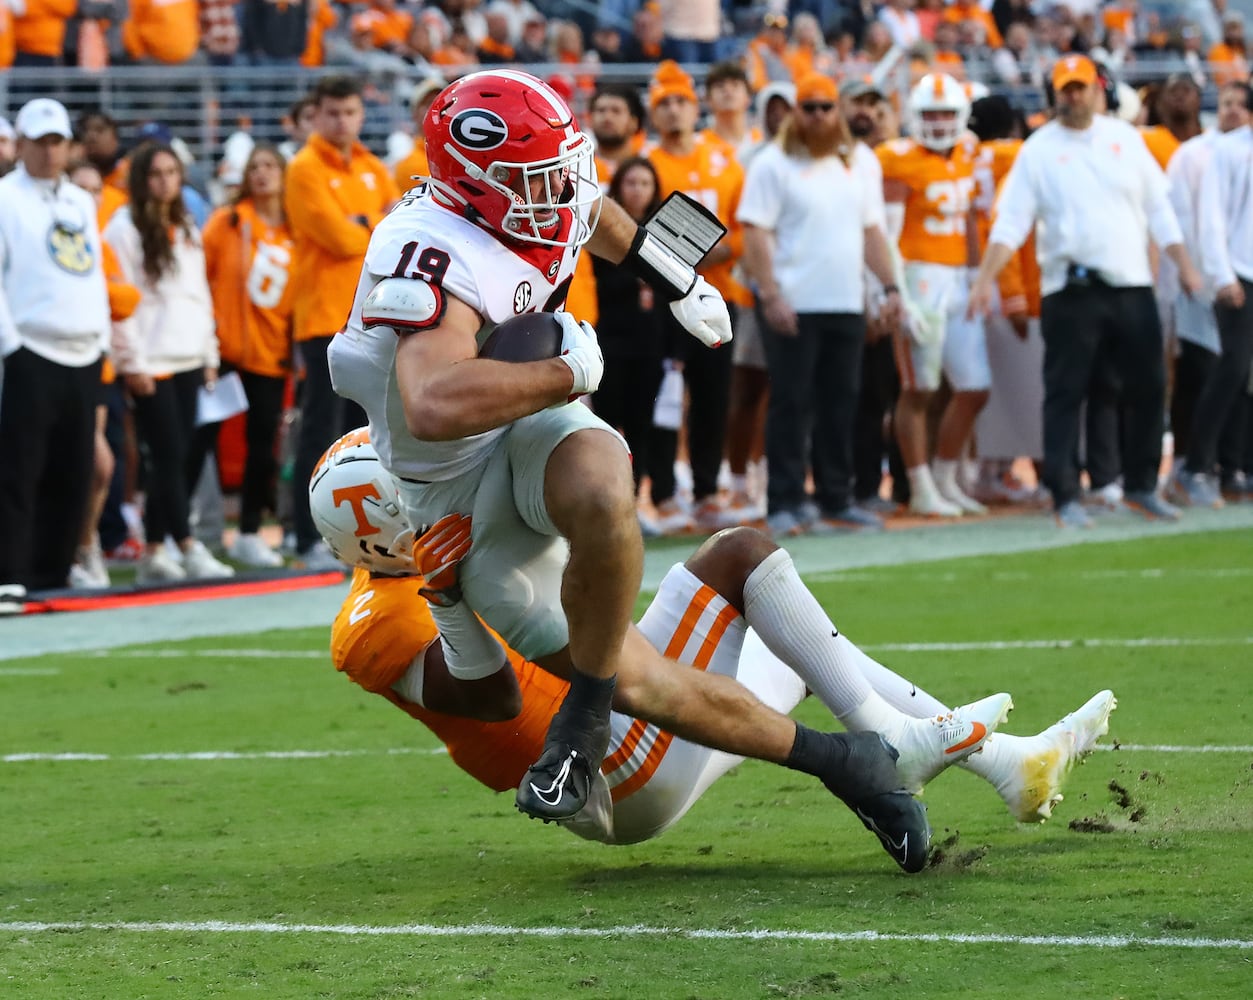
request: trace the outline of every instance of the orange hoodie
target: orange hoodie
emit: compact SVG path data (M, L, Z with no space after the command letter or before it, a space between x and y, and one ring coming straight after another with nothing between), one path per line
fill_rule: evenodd
M16 50L15 35L15 28L12 13L7 4L0 2L0 69L4 69L12 66Z
M14 30L15 50L28 54L60 58L63 51L67 19L77 12L78 0L26 0L25 13L14 18Z
M296 246L291 274L295 340L300 341L334 335L342 327L351 308L370 234L399 195L388 168L360 143L355 143L348 159L316 133L292 159L287 170L285 199L289 225Z
M244 371L269 377L282 377L287 373L291 348L289 334L291 307L290 265L294 243L287 225L271 226L261 219L251 201L246 199L235 206L222 206L211 215L203 231L207 275L212 295L221 359Z

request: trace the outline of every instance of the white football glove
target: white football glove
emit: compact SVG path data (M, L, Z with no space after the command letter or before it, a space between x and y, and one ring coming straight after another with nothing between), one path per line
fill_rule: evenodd
M559 358L573 371L574 383L568 401L572 401L585 394L595 392L598 387L604 372L604 359L594 330L590 323L577 321L570 313L562 311L555 314L563 327L563 338Z
M695 283L685 297L670 303L672 313L684 329L708 347L718 347L732 341L731 323L728 309L720 293L702 277L698 275Z

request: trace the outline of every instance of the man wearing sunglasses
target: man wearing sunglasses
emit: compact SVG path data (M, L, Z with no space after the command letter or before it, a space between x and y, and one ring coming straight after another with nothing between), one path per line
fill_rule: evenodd
M745 229L744 267L755 284L772 384L786 389L771 394L766 428L768 525L775 536L882 527L878 517L853 504L853 427L857 410L865 333L863 261L888 290L887 311L900 309L885 232L881 178L873 152L854 140L840 112L838 88L830 78L812 73L797 85L797 106L774 142L751 161L738 216ZM811 433L815 497L806 497L805 486Z

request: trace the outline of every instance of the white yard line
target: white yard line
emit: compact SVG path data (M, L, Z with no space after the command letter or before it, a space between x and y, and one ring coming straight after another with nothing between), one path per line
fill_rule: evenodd
M308 760L370 756L441 755L448 753L444 747L434 748L397 748L381 750L301 750L279 751L223 751L163 752L139 754L114 754L83 752L35 752L0 755L0 763L58 762L195 761L296 760Z
M308 934L359 937L394 936L424 938L478 937L589 938L677 938L693 940L786 941L856 943L894 942L952 944L1000 944L1042 947L1248 950L1253 949L1253 939L1186 937L1153 937L1134 935L1051 935L892 933L873 931L831 931L690 929L641 925L594 928L572 926L522 927L488 924L453 925L447 926L423 924L397 925L291 924L260 922L54 922L16 921L0 923L0 933L32 933L96 931L142 933L281 934Z
M0 668L0 677L41 677L54 676L61 673L60 668Z
M1222 637L1064 638L1000 641L930 642L868 644L861 647L864 651L913 653L922 652L994 651L1033 649L1133 648L1148 647L1201 647L1253 645L1253 636Z

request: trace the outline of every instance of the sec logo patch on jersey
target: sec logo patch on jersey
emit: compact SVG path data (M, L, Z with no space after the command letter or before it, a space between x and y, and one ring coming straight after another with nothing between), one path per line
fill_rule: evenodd
M513 307L515 314L521 314L529 307L532 299L532 287L529 282L523 281L517 287L514 294Z

